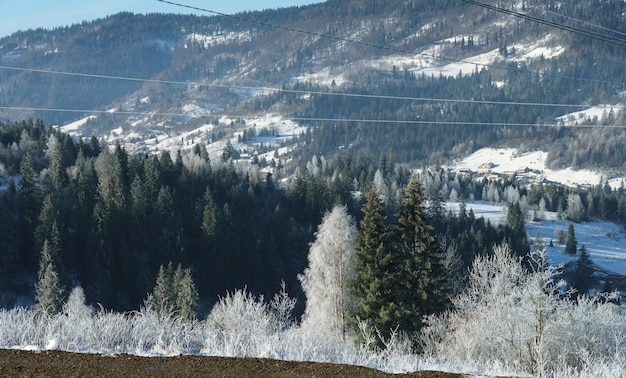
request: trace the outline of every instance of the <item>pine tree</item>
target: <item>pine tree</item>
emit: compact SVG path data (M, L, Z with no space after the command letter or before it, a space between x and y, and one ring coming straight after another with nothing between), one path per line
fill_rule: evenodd
M152 295L152 307L160 316L164 317L169 315L174 311L175 294L173 291L173 281L174 271L171 261L167 266L167 268L161 265L156 279L156 283Z
M38 275L38 281L35 286L36 292L35 299L36 303L35 310L45 314L55 314L61 312L66 295L66 291L58 272L56 262L58 253L57 246L50 242L46 239L42 247Z
M386 217L383 212L383 205L377 191L373 188L366 198L366 202L362 210L364 217L360 223L359 238L356 247L354 272L355 276L350 285L350 290L353 300L353 307L351 313L352 327L358 328L360 322L367 322L368 332L377 330L386 340L400 321L401 313L393 297L396 286L400 279L397 263L394 259L396 255L391 249L391 244L389 240L389 232L386 222Z
M40 189L37 182L35 173L30 155L28 154L22 158L20 165L20 171L21 177L19 194L18 198L20 207L20 240L19 244L22 263L26 266L35 269L37 262L37 253L39 249L35 248L32 235L36 226L37 218L41 206L40 197Z
M185 269L179 264L174 271L171 261L166 268L162 265L160 266L155 285L150 301L153 308L159 316L164 317L175 315L179 316L182 321L193 321L196 317L196 309L199 297L190 269Z
M172 282L173 284L173 293L175 293L175 310L179 316L183 321L191 321L196 319L196 309L199 297L189 268L185 269L179 264L174 274Z
M581 294L587 294L589 290L593 288L597 282L594 272L595 272L592 261L583 244L580 249L580 254L576 262L576 268L573 275L573 287Z
M354 250L357 237L357 233L353 218L349 215L345 206L335 206L332 211L326 213L316 234L316 239L311 245L309 255L309 266L299 278L306 296L307 300L302 326L312 330L323 329L345 337L347 330L349 309L351 305L350 297L348 293L348 285L354 274Z
M575 236L574 226L573 223L570 223L568 228L568 232L566 244L565 249L565 253L569 255L575 255L577 250L577 242Z
M521 209L519 202L510 203L508 210L506 223L507 227L507 237L508 243L515 254L519 256L528 256L530 252L530 247L529 245L525 227L525 216Z
M433 228L429 223L423 207L424 201L424 194L421 186L414 178L404 191L400 209L396 215L398 219L393 228L394 250L398 254L397 267L400 273L395 292L395 300L399 308L401 316L399 324L399 330L415 337L423 325L422 320L424 316L441 312L445 309L447 299L445 279L446 274L442 262L442 249L440 244L432 235Z

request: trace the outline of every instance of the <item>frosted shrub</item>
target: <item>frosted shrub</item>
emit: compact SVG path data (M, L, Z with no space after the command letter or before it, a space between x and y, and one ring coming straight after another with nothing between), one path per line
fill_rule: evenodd
M39 348L43 346L44 333L44 329L38 326L34 313L23 307L18 307L11 310L6 310L0 309L0 347L9 348L30 348L35 347Z
M429 356L450 366L461 366L461 370L487 372L497 370L499 374L524 373L542 376L562 375L566 376L580 374L590 366L617 360L624 354L626 327L623 315L618 312L613 304L600 302L583 297L577 303L565 297L558 290L558 285L551 280L556 270L546 265L544 253L535 256L531 273L524 270L521 260L511 256L507 246L496 247L493 257L478 257L473 265L468 289L453 300L454 309L438 317L430 317L423 335L423 345Z
M277 330L278 326L275 318L270 313L267 306L263 301L263 297L256 297L244 289L233 292L224 297L220 298L219 302L215 305L206 321L206 341L203 353L207 354L240 357L257 356L263 344L267 342Z
M296 299L289 296L286 290L286 286L284 280L281 283L281 291L275 294L270 304L271 310L274 314L276 318L278 329L278 331L284 331L293 326L294 326L294 322L292 318L292 314L296 304Z

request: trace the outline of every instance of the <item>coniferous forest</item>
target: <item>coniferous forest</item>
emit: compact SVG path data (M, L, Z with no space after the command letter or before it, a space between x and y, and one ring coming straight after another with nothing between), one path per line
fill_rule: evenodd
M230 291L243 288L268 297L279 291L284 280L288 291L300 299L299 311L305 302L298 276L306 267L309 248L324 214L335 205L346 205L349 213L358 221L368 217L368 206L380 206L386 221L380 227L398 229L398 222L406 217L402 194L411 181L411 173L385 154L380 161L361 155L328 161L316 157L288 181L277 182L270 173L262 173L257 169L242 169L225 155L218 161L211 161L202 146L196 146L190 156L163 152L159 155L129 154L118 145L110 148L101 146L95 138L75 140L38 120L0 124L0 159L6 179L0 202L2 283L18 295L33 296L33 284L23 277L42 273L42 265L52 264L66 296L72 286L83 286L88 301L116 310L137 309L155 286L159 269L180 267L189 271L199 294L199 316L208 311L218 298ZM601 186L585 194L550 186L528 189L517 187L512 183L467 181L461 176L434 170L418 177L424 196L426 232L446 249L458 255L458 271L466 271L477 255L490 254L494 244L507 242L518 256L525 256L530 251L524 227L525 213L556 210L576 221L598 218L625 223L626 205L622 191L611 191ZM445 200L450 197L493 201L495 197L511 203L506 225L496 226L466 210L462 203L459 213L445 212ZM376 190L384 201L378 205L366 205L367 194ZM3 305L11 307L15 298L5 298Z
M287 185L275 182L271 174L237 168L232 160L211 161L203 147L197 146L191 156L129 154L118 145L112 148L102 147L95 138L88 140L74 140L39 121L0 124L1 160L7 178L6 187L1 193L2 284L13 285L26 275L41 272L44 253L48 262L53 264L67 295L70 288L79 285L84 288L88 301L116 310L137 309L154 286L159 268L180 265L191 272L206 311L220 296L237 288L247 287L251 292L268 296L278 292L284 280L290 293L302 293L296 276L306 267L309 245L324 213L335 204L345 204L353 216L360 220L363 201L353 196L355 185L367 193L372 188L377 164L364 157L309 165ZM472 262L472 254L489 250L492 243L502 241L507 233L472 217L447 215L441 211L433 215L437 228L432 234L457 235L450 230L469 225L481 235L479 244L471 234L445 241L459 243L463 248L466 265ZM408 184L410 174L386 158L380 163L394 187ZM399 205L390 195L385 208L391 219ZM33 285L21 285L16 292L27 296Z

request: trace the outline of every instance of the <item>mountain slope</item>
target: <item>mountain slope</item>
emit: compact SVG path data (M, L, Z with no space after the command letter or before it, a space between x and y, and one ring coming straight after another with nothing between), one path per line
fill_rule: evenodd
M0 117L12 120L35 116L60 125L91 116L81 127L66 128L74 134L123 141L130 151L192 148L195 143L203 143L218 156L229 141L244 157L261 155L286 161L294 156L296 163L317 154L333 155L350 146L376 158L392 150L398 162L437 162L467 154L483 146L510 145L546 151L553 168L569 166L626 169L619 141L625 138L623 129L590 129L534 126L561 124L565 114L586 110L584 104L612 104L615 110L595 119L579 118L579 122L619 125L622 121L621 104L626 71L623 47L556 28L538 24L458 0L441 1L399 0L384 2L370 0L328 1L322 4L241 14L234 17L204 17L155 14L143 16L126 13L65 28L21 32L0 40ZM576 4L532 0L509 3L485 2L515 12L536 16L579 29L623 29L624 2L587 0ZM21 108L98 110L102 113L26 110ZM310 128L311 136L306 137L301 127ZM280 138L258 138L263 133ZM24 71L25 67L49 72ZM290 126L289 118L299 125Z

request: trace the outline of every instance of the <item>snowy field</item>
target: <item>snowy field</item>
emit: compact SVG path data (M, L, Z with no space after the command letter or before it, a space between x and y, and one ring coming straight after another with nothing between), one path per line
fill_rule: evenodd
M598 267L622 275L626 275L626 233L617 224L605 221L593 221L574 224L575 235L578 248L584 245L592 260ZM526 231L532 245L538 231L546 247L549 259L553 265L560 265L574 260L578 257L564 254L565 245L558 244L555 235L556 230L561 230L567 234L569 220L559 220L556 213L546 212L544 216L545 220L537 221L526 221ZM482 217L489 220L493 225L506 223L507 205L492 205L479 202L469 202L465 204L468 212L471 208L477 218ZM460 204L456 202L449 202L447 205L450 210L457 212ZM553 247L549 247L549 241L553 240Z
M549 181L559 183L565 185L597 185L601 182L608 180L613 189L619 188L626 179L625 177L609 177L609 173L596 172L589 170L575 170L571 168L567 168L562 170L551 170L546 167L547 152L538 151L520 153L516 148L484 148L475 152L469 156L456 163L455 170L468 169L477 172L485 171L480 166L484 164L493 163L495 166L488 171L497 174L504 174L526 168L538 173L538 178L544 178Z

